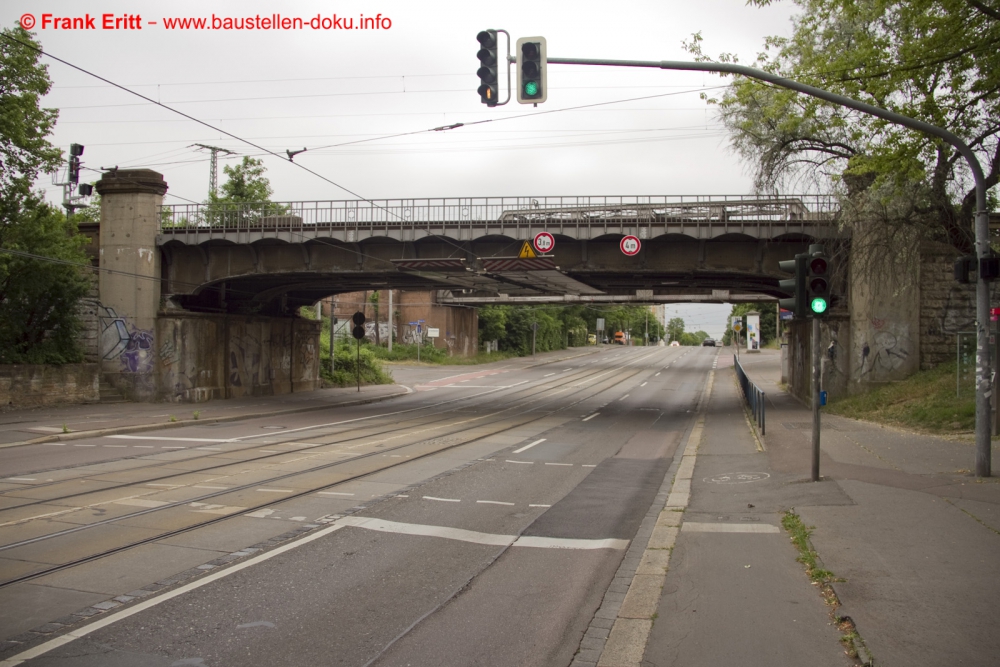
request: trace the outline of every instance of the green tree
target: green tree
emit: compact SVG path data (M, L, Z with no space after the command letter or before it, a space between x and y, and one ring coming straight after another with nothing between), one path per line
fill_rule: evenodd
M89 265L74 223L44 201L43 192L32 192L32 185L40 173L54 170L61 165L61 152L47 140L57 119L56 110L40 108L40 99L51 87L46 67L39 62L38 45L30 33L18 28L0 30L0 363L66 363L83 359L76 339L80 324L75 312L76 302L89 290L90 280L80 267Z
M835 105L743 77L735 77L718 104L723 122L729 131L733 148L752 166L757 191L769 192L790 184L812 185L844 196L843 223L867 235L869 254L863 263L872 277L892 279L893 273L886 251L914 253L919 239L938 239L968 254L973 245L974 187L963 157L941 140ZM990 188L1000 179L1000 50L1000 9L978 0L794 0L802 11L795 19L791 38L769 37L753 66L944 127L965 140L980 159ZM686 46L699 58L707 60L697 36ZM722 54L720 61L736 61L732 54ZM771 0L750 0L760 6Z
M671 342L676 341L682 342L685 326L683 318L676 317L669 320L666 326L666 333Z
M219 187L220 193L209 193L207 217L210 224L230 226L244 226L257 224L262 217L288 214L287 208L272 202L270 198L273 192L262 160L245 156L239 164L224 166L223 171L228 180Z
M760 313L760 326L761 346L765 346L777 338L777 316L775 302L745 302L733 305L729 317L726 322L726 329L723 339L723 345L729 345L733 341L733 332L731 328L732 318L737 316L745 318L746 314L752 312ZM745 328L741 333L740 339L743 344L746 340Z

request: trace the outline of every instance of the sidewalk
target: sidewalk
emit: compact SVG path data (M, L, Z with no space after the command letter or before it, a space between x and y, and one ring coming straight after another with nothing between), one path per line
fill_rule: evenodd
M995 665L1000 655L1000 634L996 633L1000 577L1000 479L977 480L964 471L973 466L973 445L898 431L839 417L823 415L821 482L809 483L811 411L779 388L780 366L776 351L740 358L749 376L767 392L767 435L760 452L739 409L731 356L721 355L702 434L685 482L682 462L673 489L690 484L690 498L666 502L662 525L681 523L670 542L669 564L658 603L647 638L638 636L632 650L613 655L606 648L599 664L607 667L689 665L848 665L870 660L881 666ZM784 529L779 528L782 512L793 509L813 531L811 539L823 566L840 580L832 585L841 604L835 615L851 617L863 642L860 661L849 660L838 641L840 636L818 591L809 582Z
M563 350L485 364L463 366L395 366L397 385L362 386L359 394L356 387L331 388L299 393L212 401L201 403L97 403L17 409L0 412L0 448L97 436L183 426L279 415L363 404L390 399L410 393L411 380L422 375L452 375L489 369L498 365L512 366L519 370L595 352L598 348L586 347Z

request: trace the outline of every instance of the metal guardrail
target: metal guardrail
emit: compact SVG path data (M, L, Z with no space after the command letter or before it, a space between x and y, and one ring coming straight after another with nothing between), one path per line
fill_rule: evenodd
M754 383L749 378L740 364L738 357L734 355L734 366L739 383L745 399L757 423L761 436L765 435L765 393Z
M738 226L742 223L752 224L809 223L833 224L840 207L835 196L791 195L769 197L756 195L662 196L504 197L314 201L233 204L223 203L161 206L160 232L166 234L208 230L314 229L459 227L498 224L506 226L548 224L582 226L627 222L637 224L681 222Z

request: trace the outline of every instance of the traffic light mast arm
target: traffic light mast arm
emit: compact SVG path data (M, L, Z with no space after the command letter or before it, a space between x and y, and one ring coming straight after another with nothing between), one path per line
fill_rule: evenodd
M507 66L508 94L506 100L502 103L498 103L497 106L503 106L510 102L511 98L511 37L508 31L501 29L496 29L496 32L506 34L507 50Z
M592 59L546 58L548 64L585 65L653 68L669 70L717 72L741 75L805 94L938 137L957 149L966 160L974 177L977 209L974 228L976 252L980 264L990 253L988 213L986 205L986 180L978 159L969 146L957 136L943 128L844 96L750 67L729 63L674 61L641 61ZM988 478L991 474L991 399L993 361L989 345L987 328L990 320L990 301L989 286L981 271L977 271L976 315L977 331L976 426L975 430L976 452L975 475Z

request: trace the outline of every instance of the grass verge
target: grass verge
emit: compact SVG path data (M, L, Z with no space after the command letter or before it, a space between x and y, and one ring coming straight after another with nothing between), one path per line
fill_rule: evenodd
M973 392L969 388L956 398L956 386L955 363L940 365L934 369L917 373L903 381L882 385L866 393L841 399L833 402L825 408L827 412L874 422L905 427L913 430L936 434L963 432L974 430L975 414L975 404Z
M800 554L796 560L804 565L807 575L820 592L830 610L830 618L841 633L840 641L847 655L852 659L867 665L875 665L871 656L852 619L848 616L841 615L838 610L841 604L831 583L845 580L836 578L832 572L822 567L817 552L813 549L810 539L812 528L806 526L799 516L793 511L786 511L782 519L782 525L789 534L792 542Z

